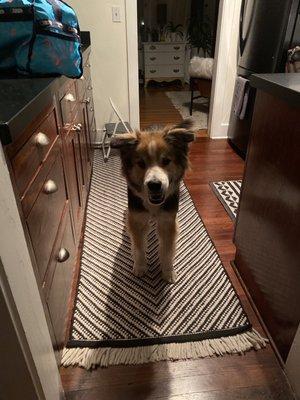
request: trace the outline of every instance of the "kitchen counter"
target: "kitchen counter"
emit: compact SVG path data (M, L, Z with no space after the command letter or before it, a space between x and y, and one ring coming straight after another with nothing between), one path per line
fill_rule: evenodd
M255 74L250 77L250 82L251 86L264 91L270 94L275 97L287 102L291 105L295 105L296 106L300 105L300 73L278 73L274 74Z
M8 77L0 80L0 141L4 146L12 142L22 133L24 129L35 117L41 113L49 102L51 102L54 93L58 91L59 87L62 87L68 78L63 76L46 78L34 78L19 76ZM82 45L83 63L88 58L90 51L90 44L89 35L83 32L82 41Z

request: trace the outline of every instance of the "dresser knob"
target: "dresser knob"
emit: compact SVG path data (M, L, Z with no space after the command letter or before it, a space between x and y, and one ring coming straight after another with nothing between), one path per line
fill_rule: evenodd
M175 50L179 50L180 48L180 46L175 46L173 47Z
M151 62L152 61L156 60L156 57L150 57Z
M181 58L178 56L174 56L174 58L173 56L174 60L179 60Z
M88 68L92 65L89 63L87 63L86 62L85 67L89 67Z
M65 262L70 256L70 254L67 249L66 249L62 247L59 251L57 257L57 261L61 263Z
M92 90L92 86L90 86L92 85L88 86L88 90Z
M50 140L47 135L42 132L40 132L36 134L34 138L34 141L37 146L43 147L49 145L50 141Z
M58 190L58 186L57 185L53 180L49 179L50 180L47 180L45 184L44 183L43 192L46 194L50 194L54 193Z
M173 72L177 73L178 71L179 73L179 69L173 69Z
M67 100L69 102L75 102L76 100L74 96L72 95L74 94L69 93L65 95L65 100Z
M92 107L90 107L90 111L93 112L94 110L94 108Z
M155 50L156 48L156 46L151 45L150 48L151 50Z
M150 73L155 73L157 71L155 70L150 70Z
M89 97L87 98L82 101L82 103L89 104L90 102L90 98Z

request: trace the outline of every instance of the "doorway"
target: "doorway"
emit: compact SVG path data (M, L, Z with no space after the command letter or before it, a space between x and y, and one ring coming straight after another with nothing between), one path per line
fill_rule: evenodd
M216 41L219 0L184 0L179 2L175 0L137 0L138 59L138 68L140 107L140 128L144 129L153 124L174 124L192 115L198 136L208 136L208 126L212 88L214 55Z

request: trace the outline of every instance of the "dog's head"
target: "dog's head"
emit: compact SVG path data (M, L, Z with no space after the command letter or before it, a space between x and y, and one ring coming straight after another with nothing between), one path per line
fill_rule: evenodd
M169 126L162 129L157 128L152 130L116 135L111 142L111 148L120 148L122 162L123 172L127 180L129 187L139 196L153 205L161 205L168 196L176 189L188 166L188 144L194 140L194 135L192 128L193 123L191 119L186 119L181 124L174 126Z

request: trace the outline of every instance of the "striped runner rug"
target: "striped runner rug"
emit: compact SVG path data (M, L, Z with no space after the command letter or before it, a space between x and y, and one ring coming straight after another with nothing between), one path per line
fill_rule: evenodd
M87 214L80 274L69 340L63 354L62 362L64 366L79 365L88 369L100 365L134 364L152 361L195 358L239 352L264 347L266 342L257 332L253 330L202 221L184 184L181 185L180 204L178 216L180 232L177 242L175 264L174 264L179 280L172 286L161 279L158 255L158 241L153 223L149 232L148 258L149 270L143 278L137 278L132 274L133 261L131 256L130 241L124 223L127 205L127 189L125 179L121 176L120 159L118 155L112 155L106 164L98 151L95 155L91 185L87 208Z
M242 180L231 180L227 181L223 181L213 182L210 183L212 189L231 218L233 220L235 220L237 215L239 201L242 183Z

